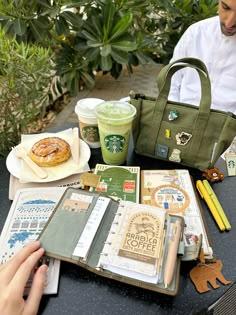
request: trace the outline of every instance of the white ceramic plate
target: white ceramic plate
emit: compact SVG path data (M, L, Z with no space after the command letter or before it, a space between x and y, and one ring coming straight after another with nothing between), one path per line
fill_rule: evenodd
M59 168L59 170L58 174L54 174L53 176L43 179L38 178L36 175L31 182L50 182L62 179L67 177L73 174L80 173L80 171L86 164L89 160L91 153L89 146L82 140L80 138L80 154L79 163L77 167L76 166L76 171L70 172L68 169L68 172L62 172L60 171L65 169L65 164L63 163L55 167ZM14 176L19 179L20 177L20 171L21 163L20 159L16 156L13 150L8 154L6 161L6 165L9 172ZM48 168L45 167L44 169L46 172Z

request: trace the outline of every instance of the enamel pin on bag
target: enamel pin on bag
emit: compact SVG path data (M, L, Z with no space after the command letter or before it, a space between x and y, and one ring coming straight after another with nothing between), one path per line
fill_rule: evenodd
M236 133L236 115L229 112L225 112L211 109L211 87L207 69L204 63L198 59L194 58L183 58L167 65L162 68L157 78L159 94L156 98L145 96L141 94L135 94L132 90L130 93L130 103L135 106L137 110L137 114L133 124L133 132L134 144L136 153L159 159L171 161L175 162L204 171L206 169L213 168L216 162L221 155L230 145ZM190 67L196 70L200 78L202 95L199 106L176 102L169 101L168 98L171 82L171 78L175 72L186 67Z

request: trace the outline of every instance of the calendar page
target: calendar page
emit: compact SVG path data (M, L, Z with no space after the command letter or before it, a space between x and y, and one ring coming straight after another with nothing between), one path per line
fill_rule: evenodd
M28 243L36 240L50 216L56 205L66 188L64 187L44 187L42 188L34 188L22 189L17 191L0 237L0 264L2 264L9 260L14 254ZM53 294L57 293L59 277L60 261L55 259L43 256L40 260L32 272L25 289L25 295L27 295L31 286L34 272L38 268L40 264L46 263L49 268L47 274L47 279L44 294Z

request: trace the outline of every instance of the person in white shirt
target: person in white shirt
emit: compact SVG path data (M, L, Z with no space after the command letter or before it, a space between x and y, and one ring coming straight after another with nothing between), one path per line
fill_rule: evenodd
M185 57L194 57L202 60L205 64L208 70L211 83L212 99L212 103L211 108L228 112L229 111L236 114L236 0L220 0L218 7L219 15L214 17L203 20L193 24L188 28L179 41L174 50L173 56L170 62ZM200 82L197 71L189 68L178 71L172 78L169 100L172 100L195 105L199 105L201 94Z

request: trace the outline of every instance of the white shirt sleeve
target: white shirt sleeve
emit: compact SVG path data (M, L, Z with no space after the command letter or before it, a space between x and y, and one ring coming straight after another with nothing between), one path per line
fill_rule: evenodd
M189 28L188 28L182 36L179 41L175 47L172 58L170 61L170 63L176 60L181 58L190 57L188 50L189 45L191 45L190 38L191 40L191 32ZM180 100L180 91L183 75L183 70L178 70L173 76L171 82L171 86L169 95L168 99L170 100L179 102Z

